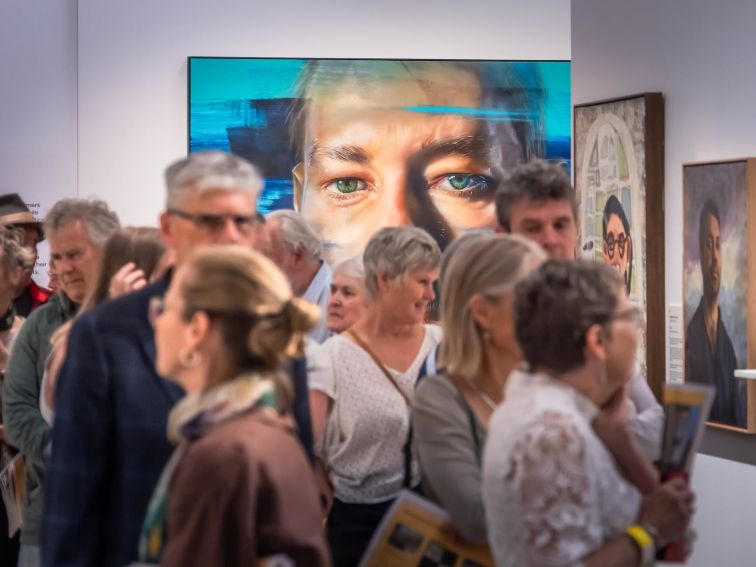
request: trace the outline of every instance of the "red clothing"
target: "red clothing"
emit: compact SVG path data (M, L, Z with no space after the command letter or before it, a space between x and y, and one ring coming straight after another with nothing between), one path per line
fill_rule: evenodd
M28 287L31 296L32 302L32 311L38 307L46 302L53 294L51 290L42 287L38 285L32 280Z

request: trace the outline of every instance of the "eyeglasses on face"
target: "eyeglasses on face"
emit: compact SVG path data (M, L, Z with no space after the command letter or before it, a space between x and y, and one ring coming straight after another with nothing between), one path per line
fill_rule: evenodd
M607 251L608 257L613 258L614 256L615 246L617 246L619 255L623 259L625 255L625 250L628 239L624 233L622 233L615 239L614 235L610 233L605 239L605 244Z
M641 313L639 307L634 306L624 310L616 313L609 319L612 321L626 321L632 324L637 327L641 326L640 325L641 319Z
M160 318L165 312L165 303L163 297L155 296L150 298L148 305L148 318L151 324L154 326L158 318Z
M167 209L168 214L173 215L191 222L200 229L213 234L222 232L230 219L238 232L245 235L248 234L259 225L265 224L265 219L263 215L258 212L251 215L225 214L201 213L191 213L178 209Z

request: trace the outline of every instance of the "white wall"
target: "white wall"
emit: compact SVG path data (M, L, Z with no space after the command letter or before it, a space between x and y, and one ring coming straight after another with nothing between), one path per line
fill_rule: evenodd
M353 0L265 2L245 0L162 0L158 2L151 0L79 0L79 193L105 195L127 223L153 223L163 201L162 170L168 162L186 154L186 57L194 55L234 56L423 58L538 59L570 59L570 8L568 0L479 0L463 2L456 0L387 0L363 2Z
M756 4L751 0L728 0L724 3L705 0L572 0L573 100L575 104L647 91L661 91L665 94L666 132L665 170L666 276L666 302L682 303L682 178L681 163L685 162L756 155L756 113L752 110L756 96L756 76L753 72L753 55L756 51ZM696 524L700 539L690 565L723 567L756 565L753 513L756 508L756 491L750 487L756 480L756 467L700 454L694 484L700 494ZM706 451L750 461L756 456L756 439L727 432L709 432Z
M3 0L0 4L0 194L18 192L40 217L44 217L50 205L60 198L75 196L77 188L77 99L76 74L76 0ZM47 280L45 266L39 265L35 279L43 283ZM46 246L40 246L40 260L45 263L48 255Z

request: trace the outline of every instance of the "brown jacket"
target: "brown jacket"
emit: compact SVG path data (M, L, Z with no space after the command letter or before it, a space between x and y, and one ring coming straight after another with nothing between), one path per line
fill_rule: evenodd
M192 565L254 567L260 559L277 554L287 554L298 566L330 566L330 557L324 534L319 500L312 469L297 439L291 418L277 416L267 411L255 411L217 426L191 444L175 471L168 498L167 537L161 565L181 567Z

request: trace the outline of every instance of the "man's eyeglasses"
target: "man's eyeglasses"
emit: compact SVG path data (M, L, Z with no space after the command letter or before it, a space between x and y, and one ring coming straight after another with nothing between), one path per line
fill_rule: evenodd
M640 309L634 306L619 312L611 316L610 321L616 321L621 320L629 322L639 328L641 320L641 316Z
M165 310L165 303L163 298L158 296L154 296L150 298L148 305L148 319L150 323L154 326L156 321L164 314Z
M618 248L619 255L622 259L625 254L625 250L626 244L628 239L624 233L622 233L615 239L614 235L610 234L606 237L605 241L605 245L607 249L607 253L610 258L614 257L615 246L619 247Z
M248 234L259 225L265 224L265 219L263 215L258 212L252 215L223 214L201 213L191 213L177 209L172 208L167 210L168 213L191 222L197 227L210 233L218 233L224 230L230 219L239 233L244 235Z

